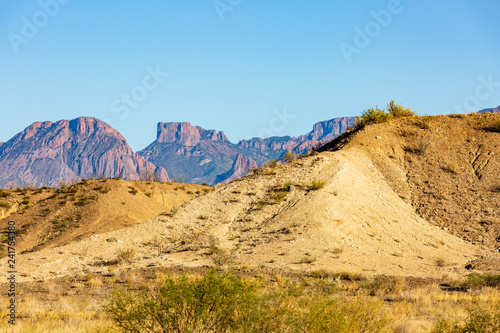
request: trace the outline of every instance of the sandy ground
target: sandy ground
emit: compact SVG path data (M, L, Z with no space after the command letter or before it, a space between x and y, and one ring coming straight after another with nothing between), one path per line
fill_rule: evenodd
M260 174L245 177L192 200L181 206L170 214L164 214L123 229L99 234L60 247L42 250L38 252L17 255L17 268L20 275L19 281L43 281L56 277L93 272L107 274L129 267L220 265L226 267L271 267L305 271L322 269L334 272L347 271L352 273L397 275L427 277L460 276L469 273L464 267L467 263L480 258L498 259L499 255L484 247L468 243L431 224L418 216L413 207L392 189L369 155L362 149L352 146L336 152L325 152L281 165ZM131 261L116 265L114 261L122 250L133 249L134 257ZM0 277L5 278L7 270L7 257L1 260ZM324 188L314 189L312 181L325 181Z

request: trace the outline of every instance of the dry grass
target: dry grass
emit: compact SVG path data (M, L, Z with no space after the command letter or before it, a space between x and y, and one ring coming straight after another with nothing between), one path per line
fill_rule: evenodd
M425 154L430 144L431 143L427 140L423 139L419 139L417 142L417 146L416 150L418 154L423 155Z
M497 120L492 124L491 129L492 131L499 132L500 134L500 120Z
M358 327L355 321L351 322L349 318L364 318L379 332L467 332L463 329L451 331L453 327L463 328L470 323L500 315L500 275L472 275L465 279L448 279L415 286L404 278L380 276L369 278L350 272L335 273L324 271L313 271L306 275L291 275L285 271L280 274L257 270L243 276L248 283L260 282L256 285L276 301L275 315L267 318L278 331L294 331L286 319L299 315L307 332L322 332L337 327L336 332L362 332L364 327ZM108 302L113 283L125 293L143 286L147 289L162 281L165 275L163 271L153 270L142 274L133 271L120 273L116 278L90 274L81 277L75 282L45 282L42 289L35 293L21 285L19 289L17 320L15 331L7 322L7 309L0 310L0 332L119 332L102 308ZM478 331L493 332L494 321L485 321L486 328ZM189 279L201 278L203 272L188 273ZM0 295L0 303L7 304L6 295ZM445 285L452 289L447 290L439 285ZM437 330L441 327L448 327L448 330ZM476 310L483 316L477 318Z
M28 333L60 333L75 332L96 333L104 332L108 333L115 332L119 332L114 326L111 320L101 310L101 301L90 297L84 298L69 296L63 296L56 294L51 295L52 300L48 300L40 299L41 294L35 297L29 296L23 296L18 299L17 316L15 327L7 322L7 309L0 311L0 332ZM0 302L7 305L8 300L2 295Z
M313 179L311 182L311 184L312 188L316 190L324 188L326 184L326 182L325 180L317 179Z
M129 263L134 259L135 253L136 253L134 249L130 248L128 249L118 249L116 252L116 260L117 264L128 263Z
M452 162L452 163L447 164L447 166L443 169L446 171L450 173L457 174L458 172L458 167L457 163Z
M284 156L283 154L282 160L285 162L291 162L297 159L297 154L294 152L287 152Z
M306 255L300 259L299 262L300 263L310 264L318 260L316 258L309 255Z
M440 267L444 267L446 264L446 260L443 258L436 258L434 262L436 266Z

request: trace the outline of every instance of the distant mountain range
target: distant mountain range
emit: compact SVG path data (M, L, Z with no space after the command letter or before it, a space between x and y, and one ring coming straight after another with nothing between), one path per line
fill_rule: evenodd
M296 137L287 136L241 140L237 144L231 143L222 131L208 130L183 122L159 123L157 127L157 139L143 150L134 153L122 135L106 123L94 118L81 117L73 120L63 120L56 122L36 122L6 142L0 142L0 188L10 186L58 186L60 182L64 182L91 177L119 177L130 180L141 179L157 179L161 181L174 180L193 183L226 183L246 174L249 169L253 169L267 161L279 159L288 152L304 154L316 146L329 141L340 135L356 122L356 117L342 117L316 123L310 133ZM500 113L500 106L481 110L477 113L493 112Z
M119 177L130 180L155 178L161 181L173 180L196 183L226 183L244 175L247 171L270 160L278 159L287 152L304 153L322 142L331 140L342 133L356 122L354 117L337 118L315 124L312 131L299 137L286 136L243 140L235 144L231 143L222 131L206 130L186 122L176 123L159 123L157 129L157 139L144 150L134 153L122 135L107 124L95 118L82 117L71 120L63 120L56 122L36 122L6 142L0 142L0 187L15 186L58 186L61 181L65 182L82 178L95 177Z
M485 109L478 111L478 113L484 113L488 112L495 113L500 113L500 106L499 106L495 108L492 108Z
M140 156L157 166L164 167L172 178L188 182L212 184L222 182L227 182L243 175L246 169L260 165L269 160L278 159L288 152L292 151L298 154L304 153L322 142L329 141L338 136L355 123L355 117L342 117L315 124L312 131L305 135L297 137L286 136L282 137L256 138L241 141L236 144L231 143L223 133L204 129L186 122L174 123L159 123L157 129L157 140L143 150L138 152Z

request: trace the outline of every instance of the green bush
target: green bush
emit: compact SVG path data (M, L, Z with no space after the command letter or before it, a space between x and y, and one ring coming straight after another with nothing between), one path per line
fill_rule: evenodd
M370 108L366 110L362 113L361 117L357 116L356 129L360 129L370 124L377 123L381 123L389 121L395 118L401 117L405 117L417 115L416 112L412 111L410 108L406 108L399 104L394 104L396 103L392 100L387 104L386 111L382 110L378 108Z
M135 255L135 250L130 248L130 249L123 250L125 249L118 249L116 252L117 257L116 260L117 264L128 263L130 263L133 259Z
M300 306L306 310L296 325L296 332L387 332L388 320L380 315L382 304L379 302L358 298L351 301L343 301L326 297L314 299L310 298Z
M289 162L293 161L297 159L297 156L295 152L290 152L292 151L288 152L284 155L282 156L282 160L285 162ZM274 160L274 162L274 167L276 164Z
M492 131L499 132L500 134L500 120L496 120L493 124L491 128Z
M271 199L276 202L280 202L284 200L287 196L287 192L285 191L277 191L276 193L270 196Z
M449 163L444 169L446 169L444 170L450 173L457 174L458 172L458 166L455 162L451 162L453 163Z
M282 190L285 191L290 192L292 189L294 185L295 184L291 181L286 181L283 185Z
M211 269L202 277L195 278L184 275L177 277L168 276L159 286L145 286L133 291L114 291L109 302L104 308L116 325L125 332L283 332L387 332L389 323L385 316L381 302L360 298L334 298L329 294L310 293L302 286L287 283L278 288L265 289L260 280L237 277L233 272L221 272Z
M214 270L210 270L203 278L191 279L184 275L178 278L167 277L160 286L153 291L143 291L132 293L115 292L110 303L104 308L119 328L126 332L224 332L237 328L244 314L250 314L256 297L256 287L229 273L218 273Z
M387 112L395 118L413 116L417 114L409 108L406 108L399 104L395 104L394 100L391 100L387 105Z
M361 117L357 116L356 127L358 129L362 128L369 124L376 123L381 123L386 122L393 119L393 117L389 114L377 108L369 108L362 113Z
M77 206L85 206L91 203L90 202L87 197L80 199L74 203Z
M467 318L463 323L440 320L434 326L431 332L434 333L470 333L474 332L483 333L493 333L500 332L500 304L499 302L493 310L477 309L471 309Z
M416 151L418 154L423 155L425 154L430 144L431 143L427 140L423 139L419 139L417 142L417 146Z
M486 287L484 286L493 287L500 287L500 274L470 274L472 275L468 275L467 280L465 283L467 287Z

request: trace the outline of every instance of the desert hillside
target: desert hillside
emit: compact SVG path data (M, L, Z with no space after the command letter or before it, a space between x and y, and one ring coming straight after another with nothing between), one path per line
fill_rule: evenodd
M414 207L417 213L432 224L475 244L484 245L500 251L500 179L498 175L500 168L500 133L492 129L494 123L500 121L500 115L491 113L477 114L402 118L388 123L369 126L360 132L342 137L326 146L321 150L335 150L344 146L357 148L367 154L383 175L394 192Z
M90 180L84 179L78 183L58 188L30 188L11 190L0 190L0 229L7 230L7 221L15 221L18 232L16 250L21 253L37 251L44 248L50 248L87 238L92 235L124 228L175 208L196 196L204 193L211 188L207 186L188 184L129 181L114 179L96 179ZM6 253L3 244L8 240L3 236L2 241L2 253Z
M31 272L22 277L27 280L43 280L80 272L108 274L111 268L167 266L176 265L193 267L208 265L244 267L264 267L302 271L317 270L361 272L368 275L379 274L429 277L462 276L474 269L493 270L498 267L473 264L498 261L498 253L488 241L471 243L467 236L474 233L481 226L488 220L491 233L496 231L498 203L494 173L498 166L494 153L498 151L499 133L490 132L489 127L498 116L488 114L456 116L413 117L371 126L331 143L327 148L334 150L311 154L285 164L270 163L250 175L195 198L175 210L123 229L97 235L59 247L21 255L20 260ZM493 155L480 169L474 169L476 162ZM461 219L467 211L476 215L477 223L470 219ZM126 261L121 260L125 252L131 254ZM424 152L421 140L429 141Z

